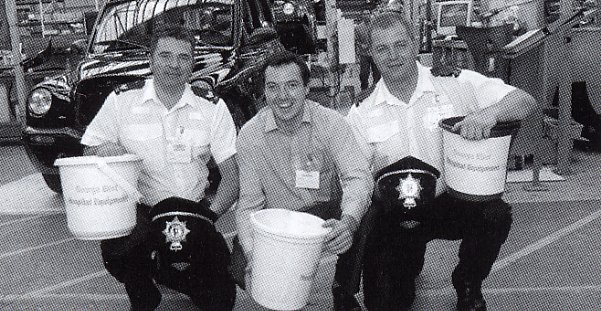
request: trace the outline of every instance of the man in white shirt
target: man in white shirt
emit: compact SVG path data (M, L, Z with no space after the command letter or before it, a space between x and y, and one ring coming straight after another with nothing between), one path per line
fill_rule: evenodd
M180 27L167 27L154 33L150 48L150 65L154 78L128 84L110 94L81 139L87 147L84 153L102 156L113 156L128 153L136 154L143 159L143 166L138 183L138 189L142 195L138 211L137 224L130 236L102 241L101 248L105 267L118 280L124 284L134 310L151 310L159 305L161 296L152 279L151 243L149 237L150 209L166 199L175 197L198 203L198 212L213 221L230 208L238 196L238 176L235 158L235 144L236 130L230 113L222 100L209 96L202 97L188 83L191 76L194 62L193 48L195 43L191 32ZM221 300L199 301L201 295L198 288L189 288L190 294L195 304L211 310L227 310L232 308L235 300L235 286L227 271L229 252L227 260L220 267L203 267L218 271L214 285L223 287ZM208 184L208 162L212 155L222 176L215 199L210 203L206 200L204 191ZM191 266L191 270L204 268Z
M512 220L511 207L500 199L484 202L471 202L455 198L446 194L442 150L442 134L438 124L441 119L456 116L467 116L455 126L463 138L474 140L486 139L496 123L523 119L537 106L532 96L497 79L491 79L472 71L449 71L446 77L416 62L418 43L411 25L402 11L382 10L372 16L370 26L370 53L382 76L369 96L351 109L347 117L362 149L370 163L373 174L386 170L403 158L412 157L424 162L442 173L437 182L434 201L422 207L403 211L396 221L388 215L375 199L369 212L377 215L366 249L364 263L364 285L365 303L369 310L408 310L415 299L415 279L422 270L427 242L433 239L462 239L458 265L453 273L453 284L457 291L457 309L462 310L486 310L486 304L481 292L482 281L486 278L509 232Z

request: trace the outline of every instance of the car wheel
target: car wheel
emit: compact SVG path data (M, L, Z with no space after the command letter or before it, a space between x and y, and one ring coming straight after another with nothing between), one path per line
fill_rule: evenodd
M47 186L53 191L59 194L62 194L62 188L60 179L60 175L50 174L42 174L43 177Z

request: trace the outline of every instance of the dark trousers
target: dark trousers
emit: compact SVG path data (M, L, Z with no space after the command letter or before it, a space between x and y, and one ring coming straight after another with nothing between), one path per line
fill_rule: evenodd
M217 311L232 310L235 302L235 285L233 285L230 277L227 273L227 262L223 262L224 267L221 269L211 268L224 271L223 280L216 281L215 284L232 284L222 289L216 289L203 283L202 278L195 277L203 267L192 265L187 269L185 275L181 273L170 278L157 269L152 256L153 250L151 238L150 207L143 205L139 205L137 211L137 225L129 236L101 241L101 249L104 265L108 272L120 282L124 284L133 310L154 310L160 302L161 294L153 280L153 276L160 274L165 285L189 296L193 302L199 309ZM216 301L215 297L220 297L224 301ZM212 295L212 291L219 292L219 295Z
M371 56L365 55L359 55L360 72L359 75L361 86L361 90L366 90L369 86L369 81L370 73L372 73L373 79L374 84L379 81L380 77L380 73L372 59Z
M353 295L359 291L359 287L361 275L361 264L367 235L365 226L369 223L362 221L360 227L357 231L354 237L353 244L347 252L339 255L336 265L334 279L335 286L341 286L348 294ZM232 274L236 282L241 288L245 289L245 284L244 279L247 262L244 253L237 237L233 240L232 264L231 268ZM339 203L321 203L308 209L305 212L315 215L325 220L330 219L340 219L341 212Z
M370 212L375 214L373 228L367 239L363 268L365 304L370 311L407 310L415 298L415 279L422 270L427 243L433 239L462 240L459 251L459 262L453 273L453 283L456 288L469 284L479 285L488 276L502 246L508 235L512 221L511 206L500 199L486 202L471 202L456 199L444 193L430 205L414 208L416 209L405 213L399 208L389 207L375 200ZM419 225L410 229L402 225L407 220L419 221Z

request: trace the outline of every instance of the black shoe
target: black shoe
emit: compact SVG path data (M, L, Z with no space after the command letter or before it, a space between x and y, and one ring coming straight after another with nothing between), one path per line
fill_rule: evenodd
M361 311L361 307L353 295L348 294L344 291L342 287L337 286L332 289L334 306L334 311Z
M455 270L452 275L452 281L453 285L456 290L457 294L457 311L487 311L486 303L483 297L481 289L481 281L468 281L461 277L457 270Z
M159 305L161 301L161 293L151 279L144 279L125 283L125 287L130 301L131 306L130 310L135 311L152 311L156 309Z
M480 286L467 286L461 290L457 289L457 311L487 311L486 303L483 297Z

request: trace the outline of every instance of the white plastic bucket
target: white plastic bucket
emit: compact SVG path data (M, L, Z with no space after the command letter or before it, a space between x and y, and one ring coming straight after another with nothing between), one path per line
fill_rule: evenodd
M311 214L281 209L266 209L251 214L251 221L253 225L253 259L251 265L251 278L250 291L254 301L267 308L277 310L298 310L304 307L307 303L322 252L323 239L330 229L322 227L324 220Z
M449 194L462 199L473 201L484 201L499 198L504 193L507 169L507 163L512 137L519 128L519 122L501 123L492 128L489 138L475 141L462 138L457 132L452 131L453 125L463 119L462 116L441 120L440 126L444 129L443 136L444 170L446 183L449 188Z
M64 158L57 159L54 164L59 168L67 219L68 228L76 238L84 240L99 240L110 239L129 235L136 224L136 204L139 198L139 194L136 189L137 181L141 168L141 159L135 155L128 154L123 156L105 157L88 156Z

